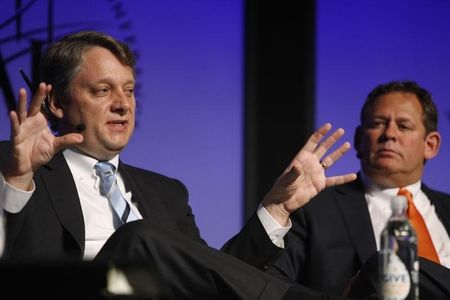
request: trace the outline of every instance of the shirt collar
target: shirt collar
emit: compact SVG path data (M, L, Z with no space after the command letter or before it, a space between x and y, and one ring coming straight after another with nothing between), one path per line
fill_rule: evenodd
M87 155L78 149L73 147L64 150L63 153L66 159L67 160L72 164L76 165L78 169L84 170L85 171L89 173L93 170L95 165L98 161L98 160L94 158ZM119 159L119 155L115 155L111 160L108 160L108 162L114 165L117 171L118 167Z
M361 176L361 180L366 188L366 194L373 196L377 195L385 198L391 199L397 195L400 187L390 188L386 188L381 186L377 184L373 181L361 170L360 172ZM421 188L421 182L420 180L412 184L401 188L404 188L411 192L413 198L420 192Z

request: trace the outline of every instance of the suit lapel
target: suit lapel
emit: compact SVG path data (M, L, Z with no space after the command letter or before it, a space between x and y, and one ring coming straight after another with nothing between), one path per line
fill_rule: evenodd
M427 187L426 185L422 184L422 191L426 194L430 201L435 207L435 211L446 230L450 236L450 200L448 195L437 192Z
M335 188L337 192L336 201L337 205L342 215L348 231L362 264L377 250L376 243L370 216L364 194L364 187L359 177L356 181L346 185Z
M55 155L55 156L51 161L42 168L41 178L48 192L48 196L62 225L68 233L70 233L76 241L81 250L81 254L84 252L85 236L84 220L80 202L73 177L64 157L61 151Z
M173 221L173 217L161 203L164 201L161 197L160 192L153 187L158 184L155 182L150 182L147 176L140 176L124 163L119 162L119 171L123 178L126 190L132 192L132 200L137 207L144 219L150 220L156 224L168 227L176 227Z
M375 237L370 216L364 194L364 186L359 176L357 180L349 184L337 187L336 189L337 193L336 200L337 205L342 215L348 231L362 263L364 263L371 255L377 251ZM422 185L422 189L436 208L436 212L447 231L450 235L450 200L447 195L433 191L424 185Z

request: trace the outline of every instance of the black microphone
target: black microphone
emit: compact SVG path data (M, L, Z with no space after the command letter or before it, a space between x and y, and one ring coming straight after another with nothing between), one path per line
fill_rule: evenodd
M73 128L74 129L78 132L80 133L84 131L86 129L86 125L84 123L80 123L76 125L72 123L71 123L66 120L65 124L69 127Z
M83 123L81 123L77 125L70 125L72 126L79 132L81 133L82 132L86 129L86 125Z

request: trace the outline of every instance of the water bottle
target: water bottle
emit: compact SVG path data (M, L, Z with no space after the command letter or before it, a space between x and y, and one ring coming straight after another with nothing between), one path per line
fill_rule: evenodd
M407 203L407 199L403 196L395 196L391 202L392 214L381 234L379 270L380 280L380 298L384 300L403 300L401 299L415 300L419 300L419 288L418 284L419 278L419 264L417 254L417 238L414 230L405 214Z

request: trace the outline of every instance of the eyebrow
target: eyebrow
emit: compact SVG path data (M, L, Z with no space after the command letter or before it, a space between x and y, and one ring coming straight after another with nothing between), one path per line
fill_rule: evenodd
M107 76L92 82L94 84L103 83L112 84L110 83L117 80L113 79L111 76ZM134 78L132 79L127 80L122 84L124 85L131 84L135 84L136 82Z

